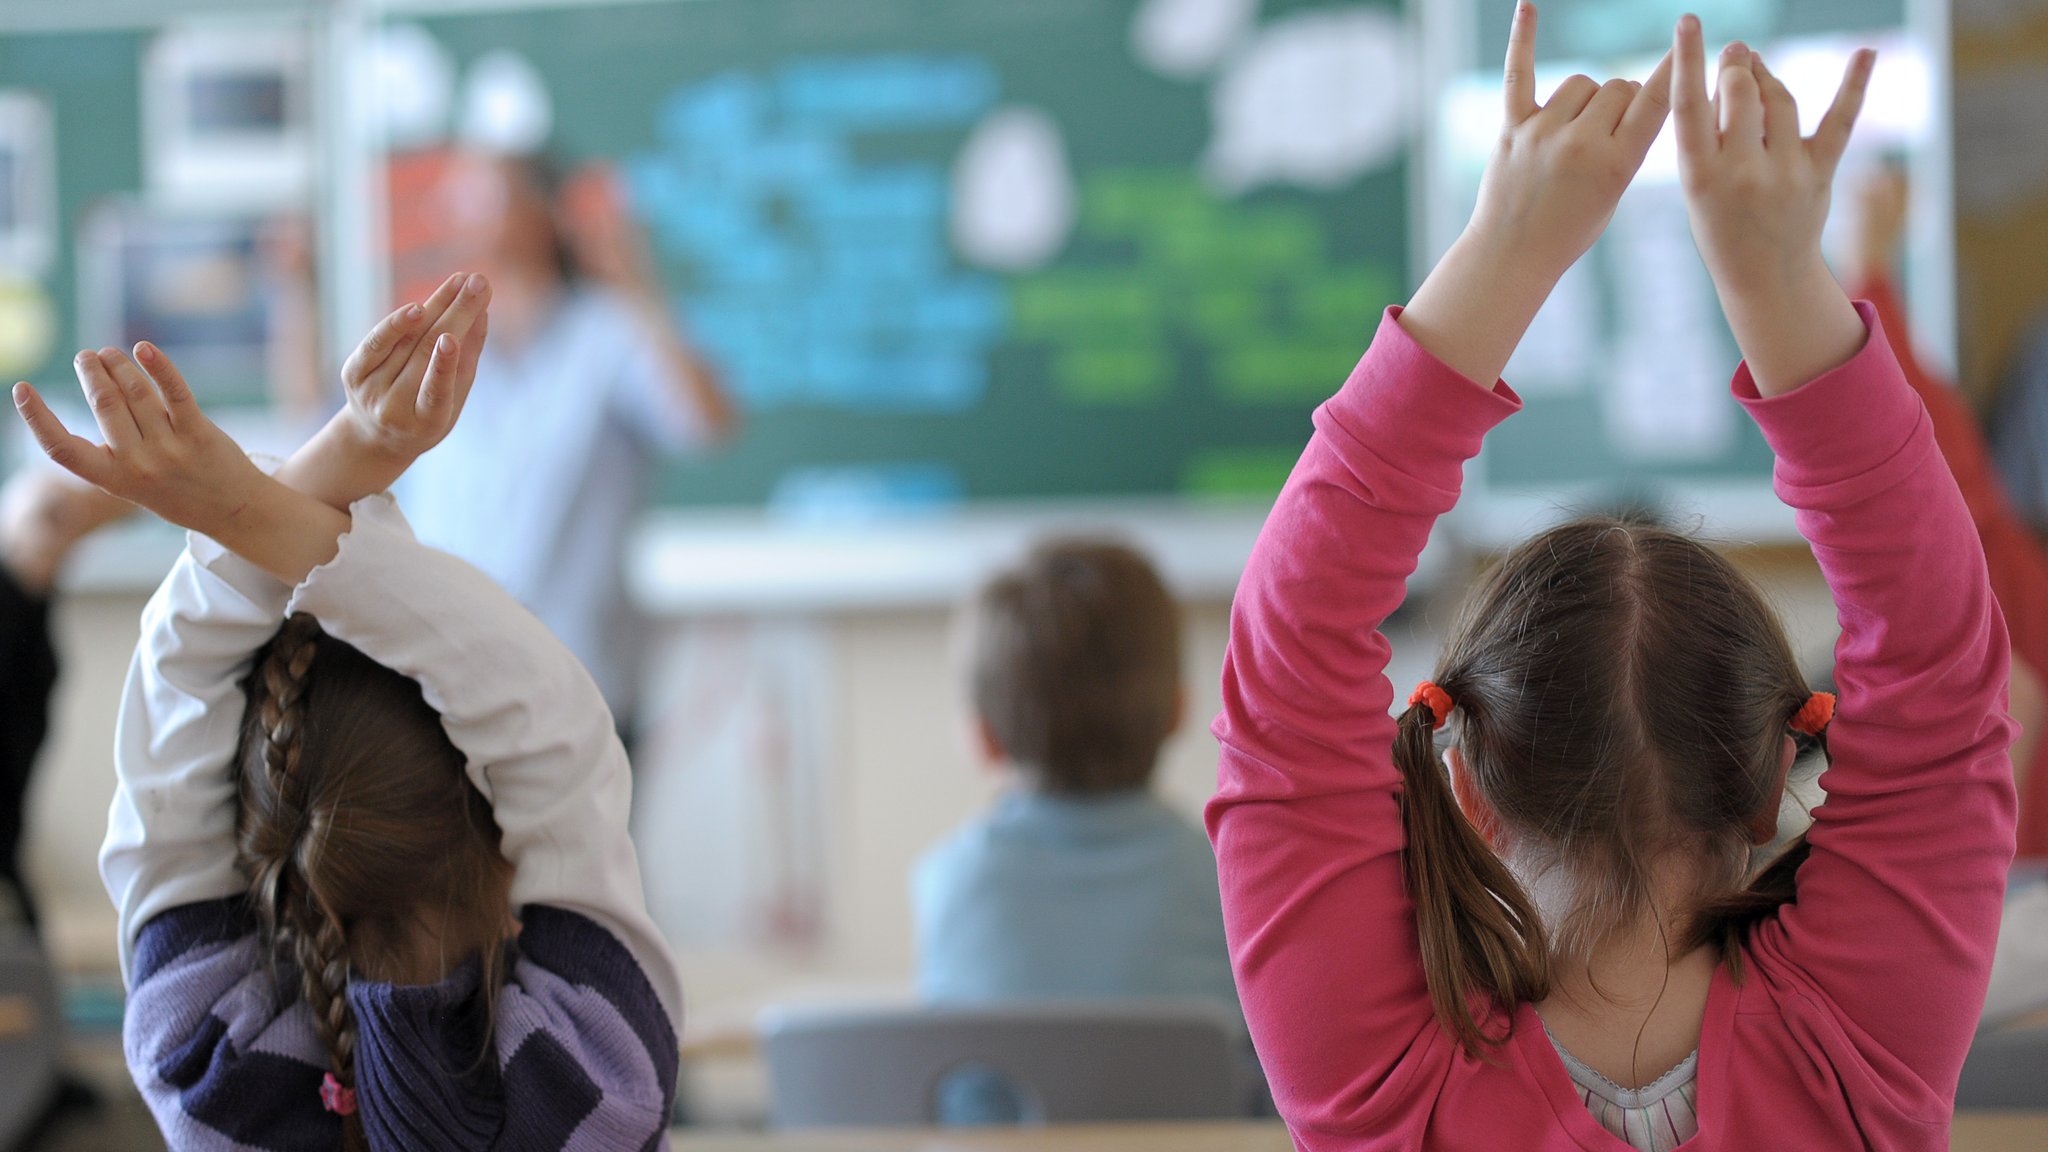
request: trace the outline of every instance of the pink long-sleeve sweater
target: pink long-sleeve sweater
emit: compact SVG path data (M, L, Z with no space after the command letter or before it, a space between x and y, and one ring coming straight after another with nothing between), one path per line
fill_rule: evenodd
M1851 361L1783 397L1760 399L1744 367L1733 388L1777 454L1776 491L1794 509L1838 603L1840 708L1829 736L1832 759L1795 901L1750 934L1745 980L1715 974L1699 1044L1697 1149L1945 1149L1956 1082L1985 993L2014 833L2006 636L1971 518L1887 341L1875 337ZM1317 412L1316 432L1268 521L1238 592L1224 677L1219 791L1208 807L1238 988L1260 1056L1297 1145L1305 1149L1524 1149L1628 1152L1588 1112L1530 1005L1513 1006L1513 1038L1490 1060L1466 1056L1433 1018L1404 880L1387 643L1376 629L1395 608L1435 520L1457 502L1464 462L1478 453L1484 433L1521 406L1507 385L1479 386L1435 359L1402 330L1393 310L1347 385ZM1873 310L1858 308L1880 338Z

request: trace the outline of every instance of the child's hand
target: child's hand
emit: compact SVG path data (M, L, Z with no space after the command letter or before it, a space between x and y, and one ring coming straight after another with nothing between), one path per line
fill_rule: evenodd
M243 511L268 479L200 409L191 390L169 358L149 343L138 344L135 361L114 348L79 353L73 365L106 444L98 446L66 430L32 386L22 382L14 388L14 402L42 450L59 466L112 495L141 506L182 527L215 537Z
M1866 331L1822 259L1821 241L1835 173L1849 140L1875 60L1869 49L1855 53L1832 106L1810 139L1801 136L1795 99L1755 53L1741 43L1731 44L1721 57L1718 95L1711 101L1706 94L1703 37L1698 19L1689 15L1679 22L1674 45L1673 103L1684 187L1694 239L1714 280L1728 318L1760 388L1768 396L1788 391L1847 360L1860 347Z
M1671 60L1668 54L1645 83L1614 79L1603 86L1584 76L1572 76L1543 107L1535 104L1535 8L1524 1L1516 9L1505 68L1506 120L1498 146L1487 167L1474 217L1463 234L1419 288L1399 321L1410 336L1464 377L1482 383L1496 380L1555 284L1601 235L1667 117Z
M275 474L279 481L336 509L347 510L355 501L389 488L422 454L439 444L454 426L470 392L487 335L490 286L483 276L458 274L449 278L423 305L411 305L387 317L368 335L342 369L348 404Z
M1523 260L1528 267L1554 281L1586 252L1601 235L1668 116L1671 60L1668 54L1645 83L1616 78L1603 85L1582 74L1569 77L1543 106L1535 101L1536 9L1526 1L1516 7L1504 73L1506 105L1503 132L1482 180L1478 204L1466 231Z
M484 276L455 274L422 305L412 304L390 315L367 336L343 366L342 377L348 400L344 414L355 443L366 451L409 463L441 442L456 423L473 383L477 364L487 336L490 287Z
M1766 287L1796 279L1821 263L1820 239L1829 209L1833 177L1848 143L1874 63L1874 52L1856 52L1833 104L1812 138L1801 138L1795 99L1757 54L1738 41L1721 55L1719 91L1711 102L1706 95L1702 35L1697 18L1688 17L1680 23L1675 46L1678 58L1673 94L1684 187L1695 237L1715 282L1741 288Z
M1856 277L1888 277L1906 231L1910 194L1906 173L1898 166L1887 164L1865 179L1857 190L1857 209L1855 245L1851 253Z

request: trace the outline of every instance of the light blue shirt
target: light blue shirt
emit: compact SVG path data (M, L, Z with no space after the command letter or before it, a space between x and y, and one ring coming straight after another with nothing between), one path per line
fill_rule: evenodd
M618 298L600 289L571 287L535 333L494 332L478 366L477 378L461 419L445 441L414 464L397 491L420 540L469 561L488 574L544 622L590 670L617 716L630 712L641 630L627 598L623 574L629 534L663 454L684 450L702 440L702 420L687 402L661 350Z
M1205 834L1146 790L1096 797L1053 796L1020 790L1001 797L990 812L957 830L922 858L913 879L920 993L931 1003L965 1004L1037 999L1144 998L1205 998L1239 1011L1225 938L1214 855Z

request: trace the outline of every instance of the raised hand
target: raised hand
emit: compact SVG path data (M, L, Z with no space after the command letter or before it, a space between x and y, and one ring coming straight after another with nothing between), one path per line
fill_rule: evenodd
M346 362L341 373L348 404L276 474L279 480L338 509L391 486L417 458L440 443L453 428L467 400L488 333L489 284L482 275L455 274L442 284L426 302L399 309L376 326Z
M1760 392L1770 396L1789 391L1847 360L1861 346L1866 330L1821 257L1821 235L1828 214L1833 180L1862 104L1876 55L1867 49L1855 53L1830 109L1811 138L1801 136L1795 98L1755 52L1738 41L1721 55L1718 93L1710 100L1706 92L1703 34L1696 16L1681 19L1674 35L1672 93L1683 183L1693 235Z
M1478 204L1465 232L1424 283L1401 318L1403 327L1429 350L1468 378L1491 383L1499 374L1556 282L1600 237L1667 118L1671 59L1668 54L1645 83L1618 78L1602 84L1580 74L1565 81L1544 105L1535 100L1536 8L1525 1L1516 7L1504 71L1505 113L1502 134L1482 180Z
M1467 230L1513 247L1532 265L1560 277L1601 235L1667 118L1671 60L1668 54L1645 83L1616 77L1602 84L1583 74L1571 76L1540 106L1535 99L1535 43L1537 15L1533 4L1521 3L1515 14L1504 72L1505 102L1503 131L1482 180L1479 201Z
M253 492L266 478L239 447L202 413L191 390L169 358L148 342L137 346L133 360L116 348L79 352L73 367L105 442L99 446L67 430L31 384L21 382L14 387L14 403L40 447L56 465L112 495L141 506L182 527L210 535L249 503Z
M1857 189L1855 242L1850 254L1854 267L1851 277L1888 277L1906 231L1910 194L1906 172L1898 166L1886 164L1864 179Z
M14 386L15 405L43 451L59 466L110 494L150 510L170 522L210 537L281 579L294 584L335 555L349 518L267 477L232 440L203 414L191 389L169 357L150 343L137 344L133 360L116 348L80 352L73 365L106 443L98 446L68 431L28 382Z
M348 401L344 415L363 448L411 461L438 444L453 427L467 398L487 335L490 286L482 274L457 274L449 278L426 302L398 310L377 325L345 363L341 374Z

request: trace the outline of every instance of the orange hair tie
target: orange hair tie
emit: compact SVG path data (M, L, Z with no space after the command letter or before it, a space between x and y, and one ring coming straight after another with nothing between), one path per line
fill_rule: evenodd
M1407 702L1411 708L1418 704L1427 705L1433 717L1432 731L1441 730L1446 724L1455 705L1450 695L1431 681L1425 680L1418 685Z
M1835 694L1824 692L1814 692L1789 723L1792 729L1812 737L1819 737L1830 724L1833 718L1837 703Z

